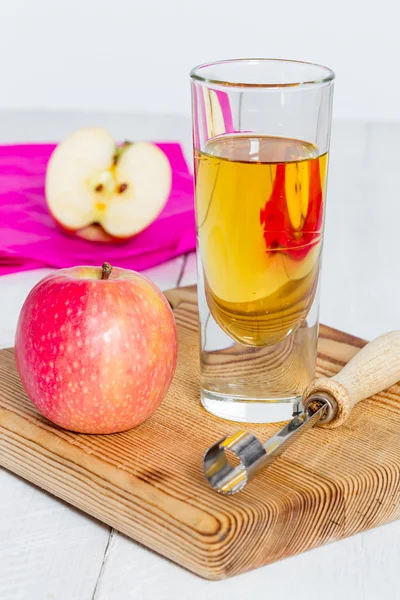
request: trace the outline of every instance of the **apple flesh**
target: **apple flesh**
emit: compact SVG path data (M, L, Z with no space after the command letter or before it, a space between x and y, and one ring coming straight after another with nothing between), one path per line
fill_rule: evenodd
M84 128L72 134L56 147L47 166L45 190L48 207L55 220L65 229L87 239L95 241L110 241L129 238L139 233L154 221L166 204L171 188L171 166L165 154L155 145L147 142L125 143L118 147L109 133L102 128ZM92 231L94 223L97 231Z
M29 294L22 308L17 327L15 350L17 368L27 394L42 415L63 428L82 433L112 433L127 430L145 421L160 405L173 378L177 355L177 339L174 319L170 306L161 291L145 277L135 272L111 267L106 262L102 268L84 266L60 270L39 282Z

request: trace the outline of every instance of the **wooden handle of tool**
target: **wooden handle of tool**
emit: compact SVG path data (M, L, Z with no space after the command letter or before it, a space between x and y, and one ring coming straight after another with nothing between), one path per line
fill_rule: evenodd
M337 412L333 420L323 426L327 428L336 428L345 422L354 406L359 402L397 383L400 379L400 331L392 331L378 337L361 349L355 356L337 375L329 379L316 379L308 386L303 395L303 402L312 394L319 392L328 392L337 403Z

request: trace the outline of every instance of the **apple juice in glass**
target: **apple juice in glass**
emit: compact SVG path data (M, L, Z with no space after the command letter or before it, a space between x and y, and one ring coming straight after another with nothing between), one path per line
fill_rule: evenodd
M198 248L199 304L201 348L201 400L206 409L220 417L247 422L271 422L289 419L297 408L302 392L314 375L315 369L318 326L318 288L321 259L333 83L334 73L325 67L293 61L258 59L226 61L198 67L192 71L192 83L196 210Z

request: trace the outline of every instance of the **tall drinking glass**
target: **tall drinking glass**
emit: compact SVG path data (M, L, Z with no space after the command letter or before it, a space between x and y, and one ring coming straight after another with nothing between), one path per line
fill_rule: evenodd
M315 373L318 326L318 294L324 219L334 73L326 67L297 61L264 59L239 59L198 66L191 71L198 259L198 284L201 356L201 401L207 410L221 418L249 422L275 422L291 418L303 391Z

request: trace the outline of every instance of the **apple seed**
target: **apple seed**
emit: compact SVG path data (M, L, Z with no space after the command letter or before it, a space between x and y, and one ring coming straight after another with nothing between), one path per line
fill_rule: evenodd
M128 184L126 183L122 183L118 186L117 191L120 195L122 193L128 188Z

